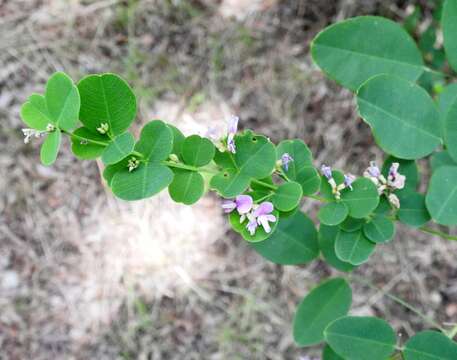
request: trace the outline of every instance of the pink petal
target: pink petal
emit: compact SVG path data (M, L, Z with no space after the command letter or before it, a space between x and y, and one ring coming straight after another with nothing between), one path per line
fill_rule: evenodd
M274 207L272 203L270 202L262 202L256 210L255 210L253 215L256 217L270 213L274 210Z
M251 196L247 195L240 195L236 197L236 202L238 213L241 214L239 215L248 213L252 208L253 204L253 200Z

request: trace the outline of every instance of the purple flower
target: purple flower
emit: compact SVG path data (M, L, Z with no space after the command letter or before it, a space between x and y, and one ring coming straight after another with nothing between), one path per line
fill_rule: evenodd
M254 235L256 230L258 226L257 222L255 218L254 218L250 220L246 227L252 237Z
M239 117L236 116L232 116L228 123L227 147L228 151L232 153L236 153L236 150L234 138L237 132L238 127Z
M324 176L328 179L331 179L332 177L332 171L331 167L324 164L321 167L321 171Z
M381 173L378 167L374 161L371 161L369 166L366 171L371 177L378 178L381 174Z
M344 177L344 185L352 190L353 190L352 185L356 178L354 175L350 174L345 174Z
M236 209L240 215L247 214L252 208L253 204L253 200L251 196L247 195L239 195L233 200L226 200L223 202L222 209L223 207L225 213L229 213Z
M388 185L394 188L395 189L403 189L405 185L405 183L406 177L398 172L399 164L400 163L392 163L392 164L389 170L388 179Z
M266 233L270 233L271 232L271 228L269 224L269 222L274 222L276 221L276 217L270 213L274 210L274 205L270 202L263 202L254 210L253 215L256 219L258 225L262 225Z
M281 157L281 161L282 165L283 166L285 171L288 171L289 163L294 160L288 153L284 153Z

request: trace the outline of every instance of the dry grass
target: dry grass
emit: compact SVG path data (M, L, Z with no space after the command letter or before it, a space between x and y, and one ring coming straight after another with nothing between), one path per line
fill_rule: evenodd
M61 68L76 78L90 72L113 71L122 73L134 87L140 100L139 122L159 117L179 125L188 133L203 131L208 126L220 125L232 112L241 115L242 123L277 140L287 137L303 138L316 153L316 164L327 162L357 174L373 157L381 161L382 154L374 145L368 128L356 119L352 95L324 79L308 57L308 43L315 33L329 22L357 14L380 13L399 18L404 12L393 2L367 1L252 1L246 8L241 1L116 1L0 0L0 227L0 357L7 359L296 359L305 355L318 357L319 349L303 350L294 347L289 328L294 307L312 285L334 272L318 261L303 267L281 267L266 263L229 230L215 197L208 196L194 207L174 205L166 194L137 204L117 202L101 183L96 163L75 161L66 145L56 165L49 169L38 164L38 144L24 145L20 133L19 105L32 91L40 91L49 74ZM456 245L399 228L395 242L379 249L371 261L356 271L381 288L378 293L355 283L354 313L383 315L406 337L425 326L421 319L383 296L386 291L401 296L440 322L454 322L457 316ZM315 204L304 203L304 209L314 217Z

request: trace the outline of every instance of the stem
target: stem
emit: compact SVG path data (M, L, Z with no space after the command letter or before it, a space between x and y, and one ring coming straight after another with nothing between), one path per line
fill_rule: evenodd
M310 198L321 202L325 202L324 203L329 201L329 200L317 195L304 195L304 197Z
M178 163L169 161L163 161L163 164L168 166L170 167L187 170L192 171L200 171L196 167L188 165L182 163Z
M69 132L65 130L61 130L61 132L69 136L77 139L83 141L97 145L106 147L108 144L109 143L90 139L89 139Z
M446 332L441 326L441 325L436 322L410 304L394 295L390 294L389 292L385 292L385 296L396 302L404 307L408 309L420 317L434 327L440 330L441 332L446 333ZM370 288L379 292L383 292L383 290L372 284L368 281L356 275L352 274L349 278L357 281L362 284L367 286Z
M457 241L457 236L455 236L442 232L438 230L432 229L428 227L423 226L418 229L418 230L422 231L422 232L438 236L444 239L455 241Z
M447 332L447 336L452 340L457 334L457 325L455 326L451 329L451 330Z

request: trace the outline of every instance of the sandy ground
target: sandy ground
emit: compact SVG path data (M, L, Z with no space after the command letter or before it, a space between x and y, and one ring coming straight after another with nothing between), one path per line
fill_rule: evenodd
M221 126L231 113L240 115L243 127L250 127L278 141L286 137L304 139L316 154L316 164L328 163L358 174L371 159L383 159L367 128L356 116L352 95L326 79L312 63L307 51L310 39L328 23L354 15L378 13L394 18L405 17L405 2L360 0L322 1L225 0L221 1L118 1L0 0L0 359L299 359L308 355L319 359L319 347L305 350L293 346L290 323L296 304L315 283L335 272L318 260L304 267L282 267L269 264L250 250L228 227L216 196L208 195L192 208L174 204L165 193L147 201L128 203L116 200L102 184L97 163L76 161L69 151L67 140L56 164L49 168L39 165L39 144L23 144L18 107L32 91L41 91L47 78L54 70L64 70L77 79L90 72L115 71L126 77L137 93L140 105L137 125L158 117L180 126L187 134L203 132L208 126ZM457 245L400 228L394 243L379 248L370 262L356 271L381 289L377 292L355 283L353 314L376 314L389 320L404 338L427 326L419 317L383 296L389 292L405 299L441 323L457 322ZM314 218L316 204L307 201L302 208Z

